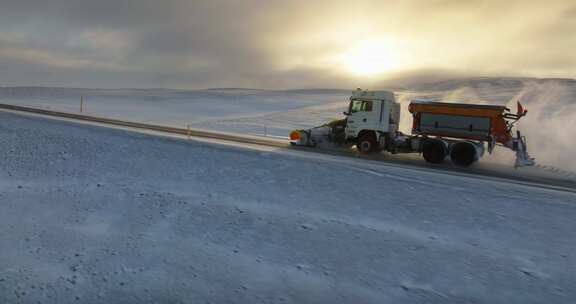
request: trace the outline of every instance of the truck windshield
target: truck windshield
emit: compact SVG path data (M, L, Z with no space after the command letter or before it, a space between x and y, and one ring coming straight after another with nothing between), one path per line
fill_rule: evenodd
M368 112L372 111L372 101L354 100L352 100L350 104L350 113L361 112Z

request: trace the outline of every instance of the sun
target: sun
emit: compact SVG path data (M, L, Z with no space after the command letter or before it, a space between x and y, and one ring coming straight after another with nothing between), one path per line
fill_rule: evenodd
M353 74L359 76L364 76L369 77L383 74L397 66L397 62L392 55L390 46L385 43L385 42L377 40L364 40L366 41L361 41L352 46L340 56L340 62L344 69Z

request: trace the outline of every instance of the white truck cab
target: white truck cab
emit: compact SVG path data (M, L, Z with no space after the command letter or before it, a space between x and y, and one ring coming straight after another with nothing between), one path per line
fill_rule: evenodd
M350 102L348 112L343 113L347 116L346 130L345 128L346 139L357 142L357 148L362 151L371 151L383 148L386 143L386 139L389 138L398 131L400 116L400 104L395 101L395 97L393 93L388 91L367 91L356 89L350 98Z

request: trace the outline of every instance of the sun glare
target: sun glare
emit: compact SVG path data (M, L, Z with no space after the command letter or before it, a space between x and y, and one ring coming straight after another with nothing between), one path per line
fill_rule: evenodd
M342 54L340 61L344 68L348 71L359 76L376 76L384 73L396 67L397 63L391 54L390 49L384 42L375 40L369 40L367 41L361 41Z

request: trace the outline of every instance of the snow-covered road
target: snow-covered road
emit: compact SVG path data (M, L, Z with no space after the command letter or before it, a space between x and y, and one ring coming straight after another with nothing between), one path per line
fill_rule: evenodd
M63 303L72 302L95 303L553 303L573 303L576 295L576 194L479 179L383 165L372 167L355 165L362 160L316 159L273 151L264 151L159 137L57 121L0 113L0 303Z

